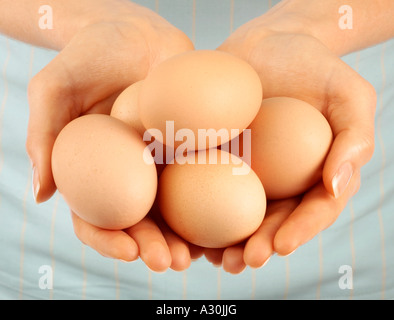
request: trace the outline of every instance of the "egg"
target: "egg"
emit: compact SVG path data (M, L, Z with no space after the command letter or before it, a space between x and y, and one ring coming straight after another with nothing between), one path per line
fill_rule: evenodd
M119 119L135 129L143 137L145 130L145 128L142 123L139 116L138 105L138 99L140 90L142 86L143 80L141 80L134 83L121 92L115 101L112 107L110 115L115 118Z
M146 146L138 132L120 120L107 115L99 114L90 114L75 119L64 127L55 141L52 154L52 167L53 175L57 188L71 209L86 222L104 229L119 230L132 226L144 218L152 206L156 195L157 187L157 180L156 169L150 153L146 151Z
M167 165L160 177L157 199L162 216L172 230L184 239L198 246L209 248L224 248L238 243L244 240L254 233L261 224L265 214L266 204L266 199L263 185L253 170L238 158L234 158L228 152L219 150L213 149L213 156L207 151L190 152L186 155L176 157L173 163ZM239 168L245 169L235 174Z
M249 127L251 138L251 167L259 177L264 187L268 199L277 199L286 198L302 194L320 180L324 163L331 146L333 138L331 127L322 113L309 104L301 100L287 97L276 97L263 100L258 114Z
M224 143L242 132L252 121L258 112L262 98L262 86L258 74L247 62L230 54L215 50L194 50L176 55L164 61L152 70L144 80L139 97L139 106L140 118L145 128L154 133L160 133L154 137L162 142L176 149L183 144L183 150L190 151L204 149Z
M138 110L138 100L140 91L142 86L143 80L134 83L121 92L113 104L110 115L122 121L136 130L146 143L149 150L150 150L155 162L158 175L160 175L166 164L172 160L174 156L174 149L168 146L164 146L162 142L158 141L146 130L141 121Z

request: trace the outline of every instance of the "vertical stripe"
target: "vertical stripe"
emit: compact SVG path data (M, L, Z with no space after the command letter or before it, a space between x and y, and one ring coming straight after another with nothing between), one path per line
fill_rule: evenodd
M85 300L86 298L87 279L87 274L85 262L86 258L86 244L85 246L82 242L81 245L81 258L82 276L82 300Z
M234 0L230 0L230 27L229 34L232 34L234 27Z
M24 277L23 277L24 255L24 241L25 233L27 218L27 199L30 194L31 188L31 174L30 174L26 184L22 205L23 219L20 241L20 264L19 295L19 299L22 299L23 295L23 281Z
M316 299L320 299L321 295L321 287L323 280L323 246L322 235L321 231L318 235L318 244L319 252L318 256L319 260L319 277L317 285L316 295Z
M252 268L254 269L251 269L251 287L252 285L251 292L251 299L253 300L255 299L256 291L256 269Z
M10 50L9 41L6 37L5 39L6 45L6 50L7 52L2 71L2 75L4 86L4 93L2 101L0 105L0 175L2 170L4 160L2 146L2 140L3 120L3 116L5 107L8 97L8 89L7 70L10 58ZM1 202L1 197L0 200Z
M57 212L59 200L59 195L58 192L55 196L54 206L53 208L51 220L50 240L49 245L49 249L51 260L52 275L54 276L55 272L55 262L54 247L55 229L55 225ZM53 293L54 289L50 290L50 298L52 301L53 297Z
M351 265L353 273L353 277L354 276L355 268L355 252L354 237L353 233L354 217L354 211L353 200L351 199L349 204L350 214L350 227L349 225L350 230L349 243L350 241L351 257L352 265ZM350 293L349 299L353 299L354 287L353 286L350 290L349 295Z
M22 206L23 208L22 213L23 211L23 220L20 238L20 263L19 284L19 299L23 299L23 293L24 271L24 245L25 233L27 221L27 199L31 189L31 173L26 184L25 192L24 193Z
M193 0L192 9L192 39L191 39L194 45L195 45L196 41L196 0Z
M221 298L221 268L218 268L217 273L217 299L220 300Z
M381 61L382 82L381 89L379 96L379 112L377 121L378 137L379 144L381 148L381 166L379 176L379 182L380 198L378 210L377 214L378 216L380 231L381 248L382 264L382 277L381 298L384 299L385 297L386 269L386 263L384 233L384 228L382 216L382 208L384 201L385 197L384 182L384 172L386 161L385 147L382 136L382 132L381 124L383 108L384 108L383 97L386 81L385 69L384 62L384 55L385 51L386 43L382 44Z
M23 288L24 272L23 274L24 266L24 247L25 233L27 222L27 201L29 196L30 196L32 180L31 175L32 177L32 171L28 176L24 193L22 205L23 218L23 222L21 231L20 242L20 274L19 299L22 299L23 295Z
M23 215L23 222L21 231L20 244L20 262L19 289L19 299L22 299L23 295L23 282L24 276L23 278L24 256L24 238L26 226L26 212L24 212Z
M30 59L29 66L28 77L29 83L33 75L34 56L35 54L35 47L33 46L31 46L30 53Z
M152 272L148 267L148 299L151 300L152 300L153 296L152 283Z
M23 275L24 249L25 232L27 221L27 205L28 197L31 196L30 194L32 187L32 175L33 173L31 169L31 165L29 163L29 172L24 192L22 204L23 220L20 241L20 279L19 298L21 299L23 296L23 279L24 279ZM34 58L34 48L35 47L31 46L30 55L29 67L28 76L28 82L32 77L32 73Z
M182 299L185 300L187 299L187 270L184 270L182 273L183 289Z
M353 202L353 198L351 198L349 202L350 221L349 222L349 239L351 254L351 264L353 275L354 277L355 267L356 269L355 256L354 232L353 228L354 226L355 215ZM361 54L359 50L356 54L355 68L354 66L354 70L358 73L359 71L360 56ZM354 291L354 287L352 287L349 291L349 299L353 299Z
M25 233L27 222L27 198L29 193L31 189L32 177L31 177L33 173L30 169L30 174L28 174L28 178L27 180L23 198L22 207L23 219L20 237L20 258L19 281L19 299L23 299L24 270L24 255L25 257L24 247ZM33 47L31 49L29 67L28 80L30 80L32 73L32 68L34 57L34 52Z
M286 300L288 297L289 290L290 276L290 270L289 257L287 256L284 257L285 261L285 286L283 298L284 299Z
M114 259L114 269L115 287L115 296L116 300L119 300L120 298L120 294L119 279L118 264L118 260L116 259Z

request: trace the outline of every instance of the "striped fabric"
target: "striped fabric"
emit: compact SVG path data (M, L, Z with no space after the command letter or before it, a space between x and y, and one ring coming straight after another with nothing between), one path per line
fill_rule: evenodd
M36 205L33 199L31 170L25 147L28 110L26 91L29 80L55 56L56 52L42 49L0 36L0 299L268 299L394 299L394 129L394 40L346 56L342 59L374 85L378 95L376 118L376 148L372 160L363 168L361 190L350 202L334 224L288 257L273 256L266 266L256 270L248 268L239 275L231 275L213 266L203 258L193 262L190 268L183 272L168 271L164 273L151 272L141 261L125 263L103 257L79 241L74 234L68 208L58 193L46 203ZM212 49L219 45L235 28L269 9L276 1L244 0L138 0L141 4L151 8L185 32L194 42L197 49Z

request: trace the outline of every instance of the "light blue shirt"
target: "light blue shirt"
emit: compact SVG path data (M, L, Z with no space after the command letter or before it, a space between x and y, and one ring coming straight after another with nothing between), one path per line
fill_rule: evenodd
M0 299L383 299L394 299L394 129L394 40L343 57L343 60L374 85L378 96L376 118L376 148L372 159L362 170L362 183L360 191L348 204L334 224L287 257L273 256L266 266L257 270L246 268L240 275L232 275L214 267L203 257L193 263L187 271L158 273L150 271L141 260L125 263L103 257L79 241L74 233L68 207L58 193L45 203L36 205L33 199L30 162L25 151L25 142L29 111L26 91L29 80L55 56L56 52L39 48L0 36ZM245 0L222 1L198 0L169 0L145 1L135 1L151 8L182 30L193 40L197 49L214 49L237 27L268 10L276 2Z

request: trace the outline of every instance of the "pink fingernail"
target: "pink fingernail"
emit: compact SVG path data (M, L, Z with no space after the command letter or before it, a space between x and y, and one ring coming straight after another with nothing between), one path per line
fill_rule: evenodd
M353 170L352 165L348 162L346 162L340 167L332 180L332 186L335 198L337 198L341 196L346 189L348 185L353 174Z
M291 255L295 252L297 248L295 249L289 253L285 255L281 255L277 254L281 257L287 257Z
M122 259L120 259L118 260L124 263L130 263L134 261L129 261Z
M33 190L33 194L35 202L37 202L37 196L40 188L40 184L38 171L34 165L32 171L33 181L33 185L32 183Z
M273 256L271 256L267 258L260 268L263 268L266 264L267 266L267 264L271 258Z

